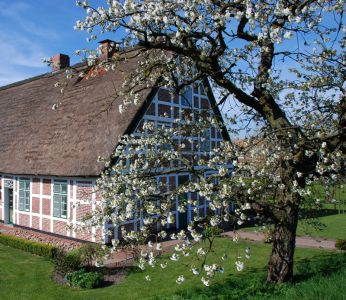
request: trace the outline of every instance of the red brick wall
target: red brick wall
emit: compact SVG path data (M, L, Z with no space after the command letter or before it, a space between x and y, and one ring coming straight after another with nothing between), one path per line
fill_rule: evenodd
M38 178L33 178L32 181L32 194L40 194L40 179Z
M91 186L81 186L77 185L77 193L76 198L79 200L90 200L92 199L92 195L93 189ZM78 182L77 183L78 185Z
M47 215L51 215L51 199L43 198L42 199L42 214Z
M76 238L81 240L90 241L91 241L92 234L86 231L82 231L78 230L76 233Z
M52 178L45 178L37 177L31 178L31 211L28 213L18 211L18 181L19 177L12 177L14 181L14 206L15 210L14 219L14 223L26 227L30 227L30 223L33 229L41 230L47 232L51 232L59 235L66 236L70 233L73 234L65 226L70 222L75 221L73 218L74 204L73 199L82 200L88 202L93 199L101 200L101 196L93 193L94 184L94 180L86 179L85 180L81 179L79 181L67 180L69 187L69 208L70 219L68 220L53 218L51 209L52 201ZM84 215L92 211L92 206L89 204L82 204L77 211L76 219L81 221ZM72 235L76 238L91 241L92 239L92 235L89 231L80 232L80 231ZM1 179L4 176L0 176L0 218L2 219L3 208L2 203L3 201L1 191ZM102 230L99 228L97 235L97 239L100 243L103 241ZM74 189L74 184L76 185L76 192Z
M19 213L18 216L19 220L18 220L19 225L23 226L30 227L30 216L28 215Z
M69 219L72 223L73 219L73 203L70 203L70 217Z
M32 197L32 212L36 213L40 213L40 198L34 197Z
M32 216L32 228L36 229L40 229L40 218L37 216Z
M50 196L51 194L51 180L49 179L43 179L43 195L47 195Z
M51 230L51 223L50 219L42 218L42 230L45 231L50 232Z
M76 217L77 221L82 221L82 218L86 215L84 214L89 213L93 210L92 209L91 205L87 204L81 204L78 208L77 206Z
M66 227L67 223L63 221L54 220L53 223L53 231L54 233L66 236L67 235L67 231Z

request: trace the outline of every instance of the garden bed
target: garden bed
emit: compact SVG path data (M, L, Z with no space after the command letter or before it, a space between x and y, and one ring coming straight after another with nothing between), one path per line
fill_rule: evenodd
M103 274L103 281L99 287L101 288L107 286L116 285L124 281L124 280L131 269L131 267L127 267L111 268L104 267L102 268L88 268L88 271L95 271L99 272ZM56 283L60 285L69 285L69 283L65 276L59 272L58 273L55 269L52 273L52 280Z

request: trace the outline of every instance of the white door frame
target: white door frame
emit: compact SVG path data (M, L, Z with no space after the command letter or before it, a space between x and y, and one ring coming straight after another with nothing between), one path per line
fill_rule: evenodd
M14 203L14 199L12 199L12 203L13 207L12 212L12 223L10 223L10 219L9 204L9 190L12 189L12 197L14 198L13 184L13 180L11 179L5 179L4 182L4 190L3 188L4 194L4 223L7 224L12 224L14 220L14 208L15 210Z

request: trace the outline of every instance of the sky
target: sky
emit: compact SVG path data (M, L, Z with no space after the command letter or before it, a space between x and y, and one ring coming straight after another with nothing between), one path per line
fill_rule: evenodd
M49 58L58 53L63 53L70 56L72 63L80 62L80 58L74 55L74 51L83 47L92 49L96 46L86 42L87 33L83 32L78 32L72 29L77 19L83 19L85 13L83 9L75 6L75 0L0 0L0 86L2 86L37 75L51 71L49 67L41 62L41 58Z

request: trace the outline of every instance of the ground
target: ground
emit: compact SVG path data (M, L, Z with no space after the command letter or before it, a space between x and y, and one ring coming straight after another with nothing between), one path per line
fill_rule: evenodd
M326 226L318 230L300 221L298 228L297 248L295 258L295 276L296 280L295 285L265 286L266 267L268 260L271 246L257 242L244 241L236 245L227 237L218 239L215 249L214 258L211 263L217 262L224 252L231 253L225 264L225 273L216 277L211 287L207 288L202 285L199 278L193 276L186 266L191 263L191 258L186 258L178 263L169 262L167 269L163 271L159 268L149 269L143 272L136 270L129 270L120 284L93 290L80 290L58 285L51 278L53 264L47 259L29 254L0 244L0 299L97 299L216 299L319 299L346 299L343 292L346 281L346 252L325 250L333 247L325 247L326 249L300 248L307 241L317 241L317 247L326 244L334 246L334 239L346 238L346 214L341 214L346 209L346 205L325 204L324 209L319 212L320 216L319 221ZM235 270L234 263L235 257L239 255L244 256L244 250L249 245L252 250L252 258L245 262L246 266L244 271L240 273ZM175 283L176 278L183 274L186 278L186 282L180 286ZM252 238L247 236L256 228L252 227L243 232L245 238ZM144 279L147 274L153 279L149 282ZM255 240L262 240L262 236L256 235ZM63 239L61 243L70 247ZM44 240L44 234L40 236ZM312 247L311 242L308 246Z
M79 290L57 285L51 279L52 263L46 259L4 246L0 244L0 299L108 299L213 299L218 294L220 299L267 299L271 297L283 299L290 294L289 299L299 299L299 292L311 293L311 286L313 286L314 295L327 295L331 295L333 300L342 299L340 292L345 281L346 269L346 256L340 253L317 249L297 249L296 258L296 270L300 283L295 286L288 286L283 289L279 288L264 288L263 284L265 277L265 269L271 246L258 243L245 242L235 245L230 239L220 238L217 242L215 256L220 257L225 250L230 248L230 257L225 264L225 273L217 277L212 287L208 288L202 286L198 278L194 277L187 269L184 264L170 262L166 270L162 271L158 268L146 270L145 272L131 271L125 279L119 285L93 290ZM244 255L245 246L250 246L252 250L252 258L246 262L246 269L239 274L234 267L234 256L239 255ZM182 285L177 285L175 281L176 277L182 274L186 275L187 281ZM149 282L143 278L149 274L153 279ZM324 297L318 298L304 298L307 299L329 299ZM321 284L319 275L323 277L323 284ZM184 263L188 263L190 259L185 259Z

